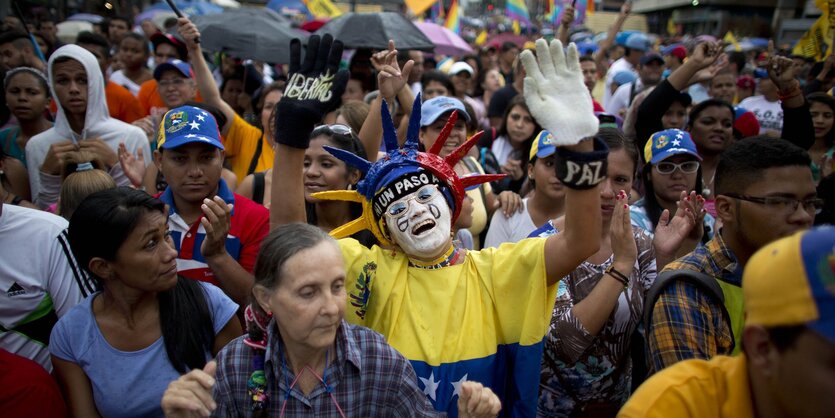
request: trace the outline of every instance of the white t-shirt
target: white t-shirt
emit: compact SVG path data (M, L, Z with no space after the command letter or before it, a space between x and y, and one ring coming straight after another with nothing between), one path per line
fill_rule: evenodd
M47 345L51 331L57 320L85 298L96 290L92 280L78 265L71 252L66 233L67 221L60 217L41 211L4 204L0 216L0 247L3 255L0 267L0 347L12 353L34 360L51 372L52 368Z
M511 217L507 218L502 212L498 210L493 215L486 238L484 248L493 247L497 247L501 244L507 242L515 243L525 238L537 228L530 215L527 208L528 198L522 200L523 206L523 211L513 213Z
M494 140L491 147L491 151L495 157L499 165L504 165L507 161L511 154L513 150L513 148L508 138L504 136L500 136Z
M112 82L127 88L135 97L139 95L140 85L136 83L132 80L125 76L122 70L117 71L112 73L109 79Z
M609 109L608 103L612 96L611 89L611 85L616 74L623 71L628 71L634 74L637 79L638 73L632 64L622 57L614 62L609 68L606 75L606 79L604 91L603 104L604 109Z
M639 78L632 82L620 86L611 97L605 109L608 113L622 117L625 117L626 112L631 104L631 99L633 99L632 92L633 85L635 86L634 93L635 96L644 90L643 84Z
M783 111L780 101L770 102L761 95L757 96L752 96L740 101L739 106L754 113L760 125L760 134L764 134L768 131L776 131L777 134L781 134L783 126Z

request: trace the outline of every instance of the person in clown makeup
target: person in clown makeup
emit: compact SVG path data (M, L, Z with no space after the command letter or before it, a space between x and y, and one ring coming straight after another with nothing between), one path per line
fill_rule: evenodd
M444 131L427 152L418 152L421 98L415 100L405 144L400 148L387 106L382 106L383 134L388 152L374 164L340 149L327 150L366 174L355 190L318 192L317 199L357 201L364 206L363 216L331 232L338 240L346 265L347 321L370 328L384 335L388 343L409 359L417 374L418 384L436 409L458 417L456 404L463 381L479 381L501 397L503 414L510 416L534 416L543 337L547 333L558 281L598 250L601 227L598 185L605 179L608 150L602 141L593 139L599 127L588 91L584 86L575 45L564 51L561 43L538 40L536 58L528 50L521 55L527 72L525 92L527 102L541 126L553 133L558 155L557 176L566 187L565 229L551 238L535 238L480 251L461 250L452 245L451 231L461 209L466 187L497 179L502 175L470 175L459 177L452 168L479 139L476 134L444 158L438 155L457 117L453 112ZM300 42L292 43L289 89L278 106L275 131L277 145L272 184L271 225L305 222L302 167L309 132L338 101L348 75L324 67L328 57L341 56L342 44L312 36L304 63L300 63ZM364 229L371 230L383 246L365 247L347 236ZM384 66L384 82L404 83L398 65Z

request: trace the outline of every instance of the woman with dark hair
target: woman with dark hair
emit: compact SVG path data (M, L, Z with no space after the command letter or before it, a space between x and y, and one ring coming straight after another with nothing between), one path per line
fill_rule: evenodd
M310 197L312 193L331 190L344 190L353 188L362 178L362 173L357 169L334 157L324 149L324 145L345 150L365 157L364 147L352 129L346 125L336 124L334 125L321 125L312 131L310 146L305 152L304 166L305 190L305 205L309 224L318 226L325 231L329 231L357 217L362 211L361 205L356 203L323 201ZM272 169L247 176L235 192L269 208L271 197ZM357 233L354 238L370 247L377 241L368 231Z
M438 70L431 70L424 72L421 78L421 84L422 88L421 97L423 101L426 101L436 97L444 96L448 96L450 97L454 95L455 89L449 76Z
M696 150L696 146L687 132L676 129L669 129L652 134L646 145L644 156L647 162L641 172L641 181L645 192L643 198L635 202L631 207L632 223L653 234L658 223L667 224L684 207L686 212L690 206L695 213L686 213L695 217L697 227L692 230L688 242L675 252L682 255L691 251L701 243L705 243L713 237L715 226L715 218L702 209L704 200L699 192L702 186L700 163L702 159ZM662 267L671 260L659 260L658 264Z
M510 102L504 114L500 128L497 132L498 136L492 143L491 150L494 155L502 173L507 174L506 178L496 183L496 193L507 190L519 193L525 180L525 169L529 162L529 153L536 134L542 130L539 124L533 117L523 95L517 95Z
M26 166L25 148L29 139L51 128L53 124L46 117L49 108L51 95L46 76L39 70L28 67L19 67L6 72L4 80L4 90L5 104L17 120L19 126L12 127L0 130L0 145L5 154L19 160Z
M162 415L160 401L166 385L192 369L200 369L228 342L241 334L240 322L235 316L238 306L214 286L180 277L177 273L177 252L168 232L167 211L163 203L141 191L128 188L115 188L94 193L82 202L71 218L68 230L69 242L77 262L97 280L100 290L75 307L58 321L51 334L49 347L55 372L72 415L82 417L141 417Z
M654 282L656 275L656 259L651 237L646 231L631 224L628 206L628 194L638 162L638 149L615 128L602 128L597 136L609 146L607 177L600 189L602 222L600 249L560 281L549 332L546 337L542 364L538 416L614 416L629 396L632 376L631 340L642 318L645 293ZM547 237L565 229L565 218L557 218L532 233L529 237ZM688 224L675 224L687 230Z
M825 93L813 93L805 97L810 105L809 109L813 122L815 134L815 141L809 151L810 157L812 160L812 168L815 181L819 181L833 172L833 154L835 154L835 129L833 129L833 123L835 120L835 98Z
M387 344L383 336L364 327L349 324L343 319L347 301L344 260L337 241L320 229L307 224L295 223L278 227L264 240L255 268L254 302L246 311L249 334L235 340L218 353L215 378L209 381L209 374L196 370L172 383L163 398L162 406L168 418L198 414L224 417L239 416L305 416L314 411L316 416L349 417L424 417L437 415L418 383L414 369L405 357ZM462 417L495 416L499 409L499 400L490 390L474 382L464 382L460 388L459 412ZM482 401L468 411L468 401ZM211 364L205 370L211 372L216 368Z

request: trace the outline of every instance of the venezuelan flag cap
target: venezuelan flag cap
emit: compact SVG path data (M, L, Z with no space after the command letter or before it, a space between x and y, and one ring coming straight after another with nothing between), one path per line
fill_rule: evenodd
M772 243L759 250L749 261L745 269L743 279L743 292L746 309L745 325L761 325L767 327L806 325L835 344L835 227L820 227L811 230L800 232Z

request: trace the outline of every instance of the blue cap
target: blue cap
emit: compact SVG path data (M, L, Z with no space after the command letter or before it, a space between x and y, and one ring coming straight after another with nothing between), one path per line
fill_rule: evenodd
M622 31L617 34L615 40L615 44L618 45L625 46L628 38L632 35L639 32L632 30L628 30L626 31ZM603 37L598 40L598 42L602 41L605 37L606 33L602 33Z
M654 165L672 156L686 154L691 155L700 161L702 160L697 151L696 146L688 132L677 129L668 129L654 133L646 144L644 152L645 160Z
M164 116L160 128L158 138L158 147L164 149L173 149L189 143L197 142L211 145L224 151L216 120L209 112L193 106L182 106L168 111Z
M421 113L420 126L423 127L430 125L436 121L441 115L454 110L458 110L458 117L463 119L468 122L470 121L470 117L463 104L461 101L455 98L444 96L439 96L426 101L422 105L422 109Z
M651 43L649 38L645 34L641 33L634 33L627 38L624 44L624 46L628 48L642 51L646 51L650 49Z
M534 157L543 158L553 155L556 151L556 147L554 144L554 139L550 132L546 130L542 130L535 138L532 145L529 157L529 160L533 160Z
M158 82L161 77L163 73L168 70L175 70L187 78L193 78L193 74L191 66L188 63L178 59L171 59L166 62L159 65L154 69L153 76Z
M614 75L612 80L616 85L620 86L635 81L637 77L634 72L628 71L620 71Z

